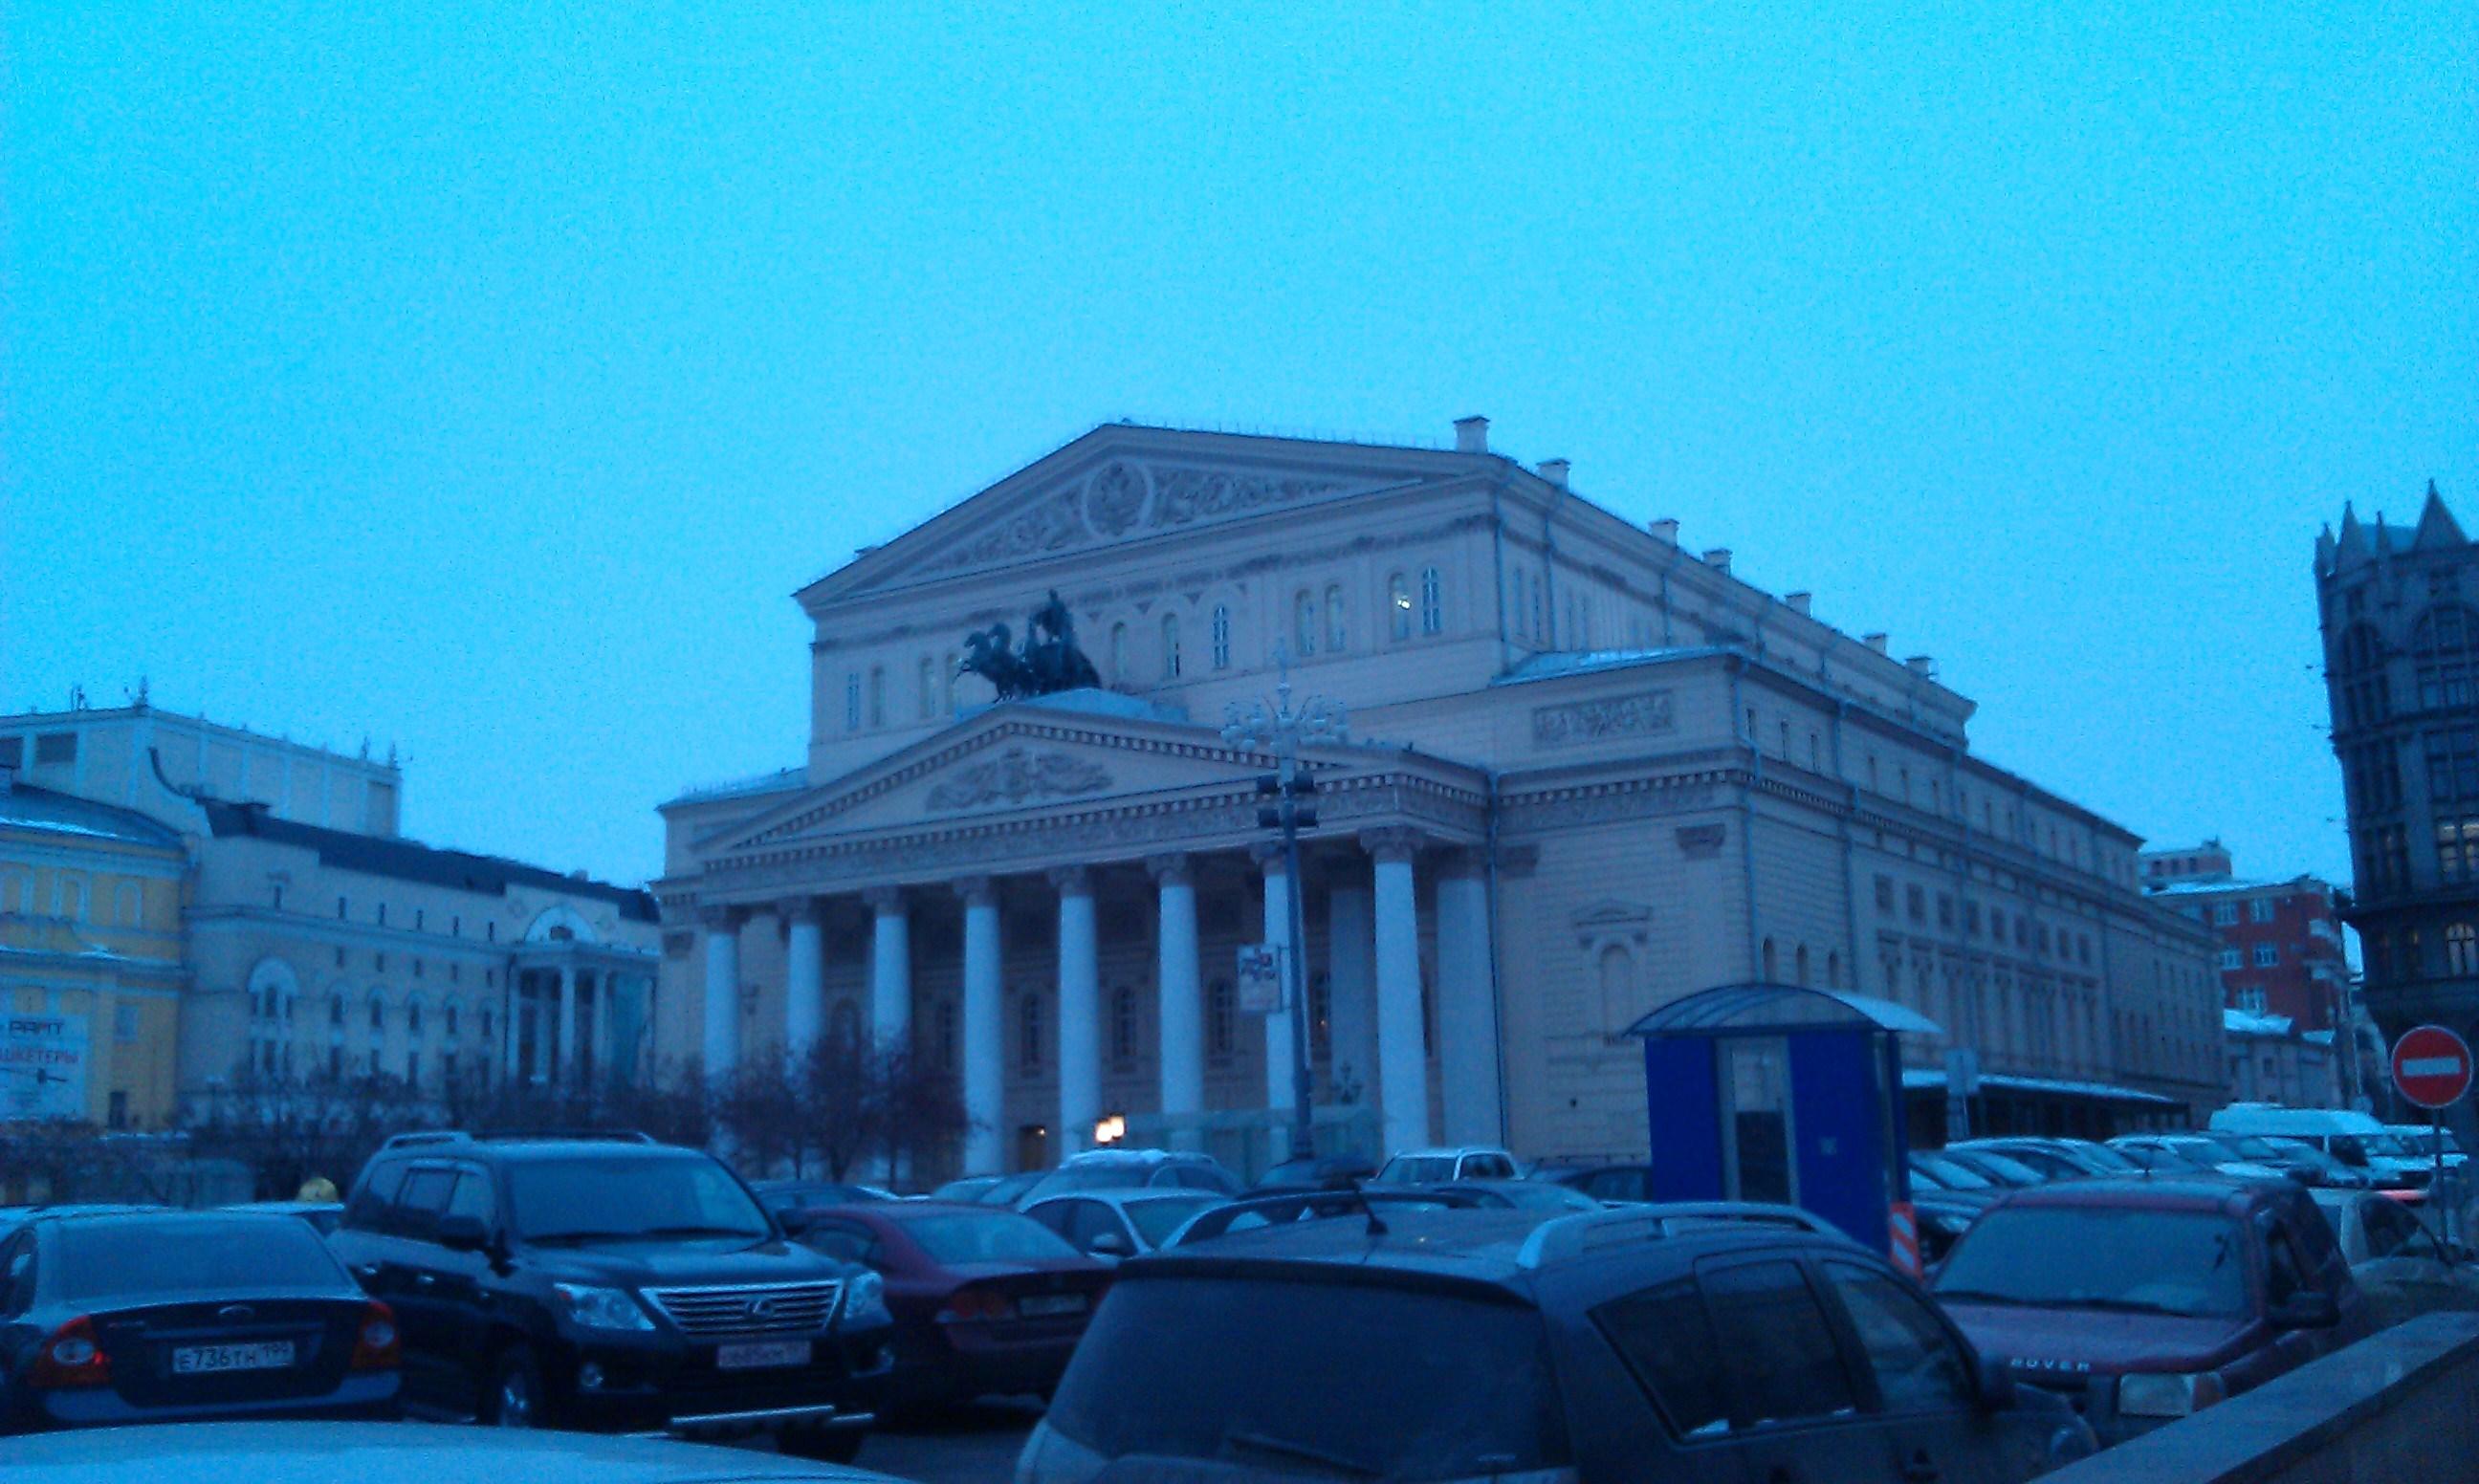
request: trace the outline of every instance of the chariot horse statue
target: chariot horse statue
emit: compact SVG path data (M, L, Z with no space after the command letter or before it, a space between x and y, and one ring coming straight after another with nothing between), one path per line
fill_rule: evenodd
M1010 648L1012 632L1003 622L967 635L964 655L958 663L958 673L979 675L991 683L1000 701L1015 700L1101 685L1099 673L1075 643L1073 615L1054 588L1045 602L1029 614L1022 649Z

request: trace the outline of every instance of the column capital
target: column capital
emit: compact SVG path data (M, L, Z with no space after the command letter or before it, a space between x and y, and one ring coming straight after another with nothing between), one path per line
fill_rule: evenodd
M1149 856L1144 862L1146 869L1159 886L1188 885L1193 883L1193 858L1186 853L1166 853Z
M776 913L788 925L796 923L822 927L827 913L827 904L824 899L805 895L782 899L776 904Z
M997 889L995 880L989 875L972 875L951 880L948 884L955 894L969 907L987 907L996 905Z
M1359 837L1364 850L1380 862L1408 862L1426 841L1427 836L1417 829L1394 827L1364 831Z
M1051 868L1046 874L1053 886L1061 896L1082 895L1090 896L1093 890L1091 870L1088 866L1078 864Z
M905 910L905 897L901 887L890 885L866 887L859 895L874 913L882 916L899 914Z
M698 921L709 933L735 932L746 923L750 911L743 906L707 906L698 908Z

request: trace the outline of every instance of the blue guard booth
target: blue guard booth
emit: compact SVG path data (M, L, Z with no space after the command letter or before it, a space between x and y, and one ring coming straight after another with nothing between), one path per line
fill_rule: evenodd
M1846 991L1762 983L1721 986L1685 996L1641 1018L1628 1032L1644 1038L1654 1193L1662 1201L1750 1200L1799 1206L1881 1253L1890 1249L1893 1208L1909 1203L1899 1036L1939 1034L1938 1026L1901 1005Z

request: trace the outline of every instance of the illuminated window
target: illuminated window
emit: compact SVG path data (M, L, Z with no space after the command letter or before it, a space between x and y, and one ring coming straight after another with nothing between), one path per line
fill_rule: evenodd
M1388 588L1389 637L1399 642L1410 637L1413 624L1413 604L1409 586L1403 575L1398 573L1389 577Z

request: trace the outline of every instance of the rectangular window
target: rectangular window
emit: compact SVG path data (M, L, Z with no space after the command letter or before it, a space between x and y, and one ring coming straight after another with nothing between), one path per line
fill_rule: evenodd
M1895 900L1894 885L1890 878L1881 875L1875 878L1875 891L1876 905L1878 911L1889 914L1895 910Z
M1914 923L1924 923L1926 918L1926 895L1923 887L1917 884L1910 884L1905 887L1905 905L1907 918Z
M2218 956L2218 965L2224 971L2235 971L2240 969L2243 965L2241 950L2233 947L2220 950Z
M20 736L0 737L0 767L22 767L24 758L24 739Z
M2468 882L2479 876L2479 817L2440 821L2436 827L2440 874L2444 881L2456 883ZM2394 869L2390 833L2398 833L2397 830L2388 833L2383 843L2386 851L2385 868L2389 873ZM2398 883L2407 873L2386 875L2385 880Z
M382 902L375 907L375 924L385 926L387 919L387 905Z
M2249 904L2249 920L2255 923L2263 924L2272 922L2275 917L2275 903L2270 899L2254 899Z
M2236 904L2224 902L2212 906L2212 921L2215 926L2234 926L2237 920L2237 909Z
M340 895L337 899L337 915L340 920L346 919L348 915L348 898Z
M1434 566L1424 568L1420 576L1420 624L1422 635L1435 635L1443 632L1442 579L1440 570Z
M2268 943L2258 943L2253 949L2253 962L2260 967L2275 967L2281 961L2278 944Z
M66 764L76 761L78 736L73 732L39 733L35 739L34 761L37 766Z
M871 668L869 678L868 715L871 728L882 728L886 723L886 680L884 667L880 666Z
M845 724L847 731L857 731L861 725L861 678L857 672L849 672L846 677L845 695Z
M141 1038L141 1014L139 1006L132 1004L115 1005L114 1032L115 1042L122 1044L134 1043Z
M1937 924L1941 929L1950 930L1954 928L1955 919L1954 899L1950 894L1940 893L1937 898Z

